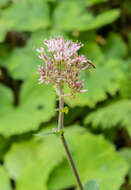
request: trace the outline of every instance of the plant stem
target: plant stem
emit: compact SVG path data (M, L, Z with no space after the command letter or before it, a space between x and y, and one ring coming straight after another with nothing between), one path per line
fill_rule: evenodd
M83 190L82 184L76 168L73 160L69 149L67 144L66 141L64 134L65 133L61 133L61 139L65 150L70 164L71 166L75 177L80 190ZM62 84L60 84L59 87L60 92L59 99L59 110L63 109L64 107L64 96L63 96L64 94L62 88ZM59 117L58 126L58 130L59 132L62 128L63 130L63 125L64 113L60 111L59 112Z
M67 154L68 159L72 168L74 174L77 182L80 190L83 190L82 184L79 176L76 168L73 160L70 152L68 146L66 142L66 140L63 133L62 135L61 133L61 139L64 146L65 150Z
M62 89L62 85L60 82L59 87L60 92L59 99L59 108L60 110L64 109L64 95L63 97L64 94ZM58 130L59 132L62 128L63 130L63 125L64 113L61 111L59 111L59 117L58 126Z

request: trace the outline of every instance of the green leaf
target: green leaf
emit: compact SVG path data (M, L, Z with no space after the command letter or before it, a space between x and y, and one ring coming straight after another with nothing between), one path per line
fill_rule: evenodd
M50 24L49 13L49 9L47 4L42 0L37 0L37 4L35 0L24 0L20 1L15 1L7 8L1 11L1 29L4 33L10 30L29 31L34 31L38 29L45 28L47 28ZM1 40L2 41L3 37Z
M57 25L57 28L68 31L75 30L80 31L84 31L98 28L111 23L116 20L119 16L120 15L120 11L119 9L115 9L107 11L103 13L101 13L96 16L94 16L92 12L89 10L86 11L84 3L81 3L81 1L61 1L56 8L53 16L54 20L53 22L55 28ZM65 12L68 14L63 14L63 12Z
M68 31L73 30L83 31L86 30L86 27L89 21L92 21L93 17L92 13L90 12L85 13L84 7L80 2L72 1L61 1L56 8L54 12L53 19L54 19L53 24L54 22L54 27L56 27L60 29ZM63 14L63 12L66 12L66 14Z
M91 60L96 66L97 68L97 64L99 64L103 63L104 59L104 55L99 45L95 42L89 42L85 44L84 45L81 49L82 50L80 50L82 54L83 54Z
M16 181L16 190L26 190L30 189L35 190L47 190L47 186L46 184L48 177L54 166L60 162L61 162L63 156L59 150L58 146L60 142L59 143L58 138L56 142L56 137L52 136L50 139L50 137L45 138L44 141L40 140L40 141L33 140L25 142L17 143L15 143L7 154L5 158L5 164L10 176Z
M122 61L113 59L114 60L110 60L104 65L96 65L96 69L91 72L85 73L85 75L83 75L82 79L85 79L85 89L89 89L87 93L80 93L76 95L76 98L72 99L74 98L66 97L65 99L66 103L70 105L71 107L78 106L86 106L94 107L96 104L97 103L106 99L107 99L107 93L108 93L113 96L118 90L120 88L119 81L123 74L121 70Z
M11 136L9 135L19 134L30 131L31 130L35 130L39 128L40 123L48 121L53 115L54 117L55 109L55 94L51 87L50 86L44 85L39 85L36 77L32 77L34 78L31 78L22 85L20 100L20 105L16 107L15 108L12 104L12 99L11 92L6 93L5 87L1 88L3 87L0 86L2 94L1 93L0 104L2 105L3 109L0 110L0 133L5 136Z
M86 30L90 30L102 27L103 26L111 23L115 21L120 15L120 9L111 9L113 10L109 10L105 12L101 13L97 16L95 17L91 20L89 22L87 25Z
M11 186L10 180L7 172L4 167L0 165L0 189L3 190L11 190L12 189Z
M125 43L120 35L115 33L110 33L107 39L106 43L103 47L103 51L106 57L106 59L119 57L120 58L125 58L127 54L128 50L127 51L127 47Z
M124 176L125 176L128 170L128 166L127 165L120 155L116 152L114 147L101 136L96 136L89 133L83 132L85 133L75 134L71 134L66 135L67 142L72 154L72 156L79 174L83 184L88 180L96 179L97 180L101 190L119 190L120 187L124 180ZM48 189L56 190L61 189L65 189L67 188L76 186L76 182L73 174L67 159L65 159L53 169L48 180ZM96 150L96 146L97 144L97 148Z
M129 162L130 168L131 170L131 149L129 148L124 148L120 150L121 155L122 155L127 162L128 164Z
M129 165L130 166L128 174L129 179L129 183L131 186L131 149L129 148L123 148L119 151L120 153L127 162Z
M131 124L130 126L131 120L131 100L120 100L118 101L117 101L95 111L89 114L85 119L85 124L87 124L91 123L93 127L97 128L100 127L104 129L108 129L114 127L116 127L118 125L120 127L125 127L129 133L130 137L131 135Z
M46 181L50 171L52 168L52 163L50 167L49 165L50 165L49 161L52 162L51 157L50 159L47 155L47 159L46 157L44 158L49 160L48 162L44 160L45 162L46 163L41 165L41 161L43 160L34 160L33 162L29 163L29 164L23 171L21 175L16 184L16 190L26 190L30 189L34 190L38 189L36 190L47 190L46 185ZM49 164L47 166L45 165L46 164ZM53 162L54 164L54 161ZM32 179L29 179L30 178Z
M65 106L63 111L66 115L67 113L68 115L69 109L66 105L66 108Z
M52 128L52 131L50 132L44 132L36 134L34 135L40 137L52 135L56 135L58 137L62 135L63 133L64 135L64 130L62 128L59 132L56 128Z
M87 182L84 186L84 190L99 190L99 188L97 182L95 180L91 180Z
M51 135L54 135L54 132L46 132L44 133L37 133L33 135L37 136L41 136L40 137Z
M62 109L56 109L57 111L62 112L66 114L68 114L69 110L70 109L66 106Z
M8 152L5 158L5 165L8 171L11 178L15 179L16 183L16 190L26 190L30 189L34 190L61 189L76 185L76 181L75 180L71 169L68 162L62 145L60 139L54 136L50 136L36 141L37 137L33 138L29 141L17 143L14 144ZM120 186L123 182L125 176L128 170L128 165L122 158L115 150L114 147L101 136L96 136L86 132L79 127L79 132L75 133L71 132L75 130L76 126L72 126L66 130L66 136L67 142L72 153L73 159L75 163L83 183L87 181L87 180L96 179L100 185L101 190L118 190ZM49 131L48 127L42 131ZM97 149L95 148L97 143ZM55 125L52 126L55 127Z
M16 48L14 51L1 61L1 65L6 68L8 69L9 73L13 78L18 79L26 79L28 78L36 72L38 66L37 61L38 63L38 59L37 54L35 50L31 52L28 52L26 49Z
M13 144L13 145L7 154L6 153L5 160L5 166L7 169L11 178L15 180L17 180L19 177L21 173L25 166L26 168L28 164L34 160L37 159L36 153L36 149L37 145L36 143L31 141L26 141L28 142L21 143L17 143Z

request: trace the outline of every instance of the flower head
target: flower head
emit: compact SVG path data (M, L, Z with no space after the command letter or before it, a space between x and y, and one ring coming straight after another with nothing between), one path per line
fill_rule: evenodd
M46 82L44 83L48 84L51 82L57 89L57 87L61 82L65 82L71 90L71 94L74 95L74 93L79 92L84 92L88 90L83 90L84 84L84 80L80 80L80 75L83 70L85 70L90 67L90 66L95 67L92 62L83 55L78 55L78 50L84 45L82 44L77 42L73 42L70 40L65 41L63 37L59 37L57 38L52 38L48 40L44 40L44 46L39 49L36 50L39 54L39 58L43 60L45 66L39 66L38 68L40 76L40 83ZM47 56L46 51L45 53L46 48L49 53L50 56Z

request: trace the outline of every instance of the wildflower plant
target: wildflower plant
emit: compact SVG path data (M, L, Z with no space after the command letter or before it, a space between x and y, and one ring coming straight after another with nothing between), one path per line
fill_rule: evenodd
M95 68L94 64L88 59L83 55L79 55L78 53L79 49L84 45L82 43L74 42L70 40L66 40L65 41L63 37L59 37L55 38L52 38L48 40L44 40L43 46L36 50L39 54L39 58L43 60L43 66L39 65L38 68L38 73L40 76L39 83L46 83L47 85L50 83L52 84L56 92L56 93L59 97L59 112L58 129L53 129L51 133L47 133L50 134L60 134L61 139L65 149L69 161L76 179L78 185L80 189L81 190L83 190L83 187L81 181L74 163L70 152L64 135L63 122L64 116L64 112L68 112L67 107L64 108L64 96L68 96L75 97L76 92L77 93L85 93L89 90L85 89L84 88L84 79L82 80L80 76L81 76L81 72L85 71L86 70L90 67L91 67ZM69 87L70 91L70 93L68 94L64 94L64 86L65 84ZM87 183L84 189L88 189L88 187Z

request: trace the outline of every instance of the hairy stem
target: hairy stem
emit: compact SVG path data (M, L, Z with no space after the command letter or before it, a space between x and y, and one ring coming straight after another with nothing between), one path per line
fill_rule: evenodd
M80 190L83 190L82 184L76 168L73 160L69 149L67 144L66 141L64 134L65 133L61 133L61 139L65 150L70 164L72 168L72 170L76 179L78 185ZM59 87L60 92L59 99L59 110L63 109L64 107L64 96L63 96L64 94L62 88L62 84L60 84ZM63 130L63 125L64 113L61 111L59 111L59 117L58 126L58 130L59 132L62 128Z

